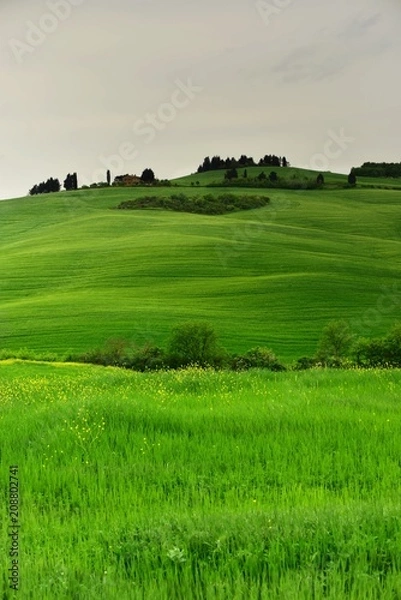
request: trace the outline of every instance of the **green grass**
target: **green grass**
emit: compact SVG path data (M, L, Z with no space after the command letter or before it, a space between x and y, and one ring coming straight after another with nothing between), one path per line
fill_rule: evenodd
M119 188L82 191L0 202L0 315L0 348L14 350L25 348L36 353L52 353L61 357L70 352L84 352L101 345L110 337L123 337L140 344L148 340L164 346L174 325L193 319L209 321L219 333L223 344L230 352L243 352L257 345L271 347L281 360L289 361L314 352L323 327L332 319L348 319L357 334L382 335L400 315L400 298L388 300L382 286L392 286L401 276L401 223L399 214L400 194L396 191L362 189L318 191L265 190L272 203L267 207L240 213L217 216L192 215L158 211L125 211L111 210L123 201L144 195L142 189ZM151 195L170 195L175 188L154 188ZM186 196L200 194L196 188L185 187ZM209 187L210 193L218 195L222 189ZM256 191L250 189L237 192L252 195Z
M389 599L399 598L401 593L401 476L401 405L399 399L401 371L320 371L278 374L256 371L240 374L196 370L151 374L141 374L91 366L34 364L11 361L0 363L0 421L2 492L0 515L1 597L7 599L8 540L7 487L9 465L18 465L20 488L20 599L45 600L79 598L138 600L213 599Z

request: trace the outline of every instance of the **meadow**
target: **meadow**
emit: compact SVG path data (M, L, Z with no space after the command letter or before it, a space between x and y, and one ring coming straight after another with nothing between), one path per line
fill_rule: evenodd
M10 465L18 465L20 488L20 599L232 600L401 598L400 437L399 371L325 370L279 373L255 370L244 373L195 369L142 373L84 365L0 360L0 457L3 497L0 510L1 598L14 598L8 587L9 550L8 479ZM257 190L270 199L266 207L221 215L187 214L161 210L117 211L119 203L143 197L143 188L90 189L0 202L0 355L47 356L61 360L69 354L91 351L112 337L165 346L173 327L191 319L210 322L228 352L244 352L255 346L269 346L287 365L303 355L312 355L327 321L345 318L356 335L379 336L400 318L401 224L399 214L400 190L372 188L362 180L356 189L334 189L344 176L324 174L332 189L304 191ZM217 174L207 173L177 180L177 187L152 187L152 197L182 191L188 196L226 193L225 188L204 188ZM253 195L255 190L230 188L230 194Z
M329 320L346 319L357 335L376 336L384 334L394 322L400 319L400 293L396 299L388 292L401 277L399 191L361 188L303 191L257 190L271 199L269 205L258 209L214 216L187 214L157 210L115 211L119 203L142 196L143 188L92 189L0 202L1 253L0 348L15 351L26 348L35 354L50 353L58 357L89 351L111 338L123 338L142 345L147 340L164 347L173 326L193 319L210 321L228 352L244 352L255 346L271 347L280 360L290 363L303 355L313 355L322 330ZM190 186L188 178L181 188L152 188L152 195L167 195L182 189L188 197L201 193L220 194L225 189ZM246 195L256 193L253 189L236 190L230 188L230 192Z
M18 465L20 492L20 599L153 599L245 600L268 599L401 599L401 461L401 405L399 399L401 371L336 371L316 369L308 372L274 373L257 370L241 374L194 369L146 374L92 366L5 361L0 363L0 426L2 489L0 541L1 570L0 593L3 599L16 597L8 589L7 486L9 465Z

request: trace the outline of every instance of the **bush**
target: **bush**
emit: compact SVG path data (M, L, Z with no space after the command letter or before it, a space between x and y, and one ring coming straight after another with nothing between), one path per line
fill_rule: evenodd
M225 353L223 349L219 346L216 333L211 325L207 323L194 321L185 323L173 329L168 348L168 362L171 367L176 368L190 365L209 366L214 366L218 367L223 366Z
M159 370L166 367L166 359L164 350L147 342L143 347L137 348L130 356L126 358L124 362L121 366L132 369L136 371L142 371L140 372Z
M298 371L301 370L305 370L313 368L320 365L320 364L317 358L313 357L306 357L306 356L298 359L295 364L293 368L293 369Z
M182 193L176 193L169 196L146 196L140 197L134 200L123 201L117 207L117 209L159 209L210 215L216 215L239 210L248 210L262 207L267 205L270 200L266 196L244 195L225 193L219 195L207 194L201 197L189 197Z
M401 324L397 323L391 330L390 333L386 336L385 341L386 350L388 363L393 367L401 367Z
M253 368L261 368L273 371L284 371L286 370L285 366L280 363L272 350L264 347L256 347L241 355L237 355L232 358L231 364L231 368L236 371L247 370Z
M317 352L317 359L326 365L335 366L341 366L342 362L348 354L351 348L353 340L353 336L347 322L343 320L332 321L324 328Z
M106 366L122 366L123 362L129 354L131 349L131 344L126 340L119 338L113 338L106 341L103 347L91 350L80 356L76 359L80 362L95 364Z
M103 347L92 350L73 359L79 362L109 366L121 367L138 371L157 370L166 367L166 360L164 351L160 348L149 343L145 343L143 347L138 347L124 339L117 338L108 340Z
M401 368L401 324L396 324L384 338L377 338L369 340L363 338L359 340L354 349L354 358L357 365L366 368Z

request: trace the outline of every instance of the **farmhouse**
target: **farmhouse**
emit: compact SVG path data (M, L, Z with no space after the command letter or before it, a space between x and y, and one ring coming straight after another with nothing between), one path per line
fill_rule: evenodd
M124 175L116 176L114 180L113 185L120 186L132 186L139 185L142 183L140 178L136 175L133 175L128 174Z

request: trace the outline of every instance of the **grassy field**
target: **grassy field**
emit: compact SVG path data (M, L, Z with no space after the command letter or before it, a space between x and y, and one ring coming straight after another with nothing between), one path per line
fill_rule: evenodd
M264 208L219 216L192 215L161 211L112 211L121 201L143 195L144 189L115 188L64 193L0 202L0 317L0 348L18 349L27 348L37 352L52 352L61 357L69 352L82 352L103 344L110 337L122 337L141 343L149 340L164 346L173 326L190 319L210 321L220 335L223 345L231 352L245 351L257 345L271 346L281 360L289 362L305 354L313 354L322 329L332 319L347 319L357 335L382 335L400 316L401 297L387 291L401 278L401 222L399 208L401 197L399 191L360 189L316 191L257 190L270 196L271 204ZM220 188L198 189L185 187L185 194L222 193ZM154 188L151 195L174 193L175 188ZM253 194L254 190L237 190L242 194Z
M17 465L20 490L20 599L25 600L101 599L190 600L323 599L388 600L401 597L401 461L401 405L399 399L401 372L322 371L276 374L258 371L240 374L195 370L141 374L93 366L35 364L10 361L0 363L0 420L2 495L0 514L1 598L13 598L8 589L7 486L9 465Z

